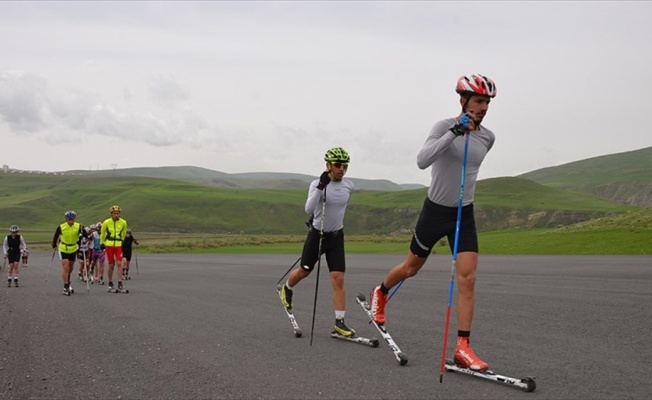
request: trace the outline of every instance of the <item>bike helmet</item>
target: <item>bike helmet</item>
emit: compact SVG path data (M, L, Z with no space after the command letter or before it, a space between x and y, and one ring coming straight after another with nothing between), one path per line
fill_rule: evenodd
M9 229L11 233L16 232L20 231L19 230L18 226L16 225L12 225Z
M496 96L496 84L489 78L482 75L474 75L468 76L462 76L458 79L456 87L456 92L462 95L470 95L475 94L488 96L492 98Z
M96 230L97 227L96 224L91 224L90 227L91 230Z
M324 160L329 163L334 162L350 163L350 157L347 151L341 147L335 147L330 149L325 153Z
M64 215L66 219L74 219L76 218L76 214L75 211L70 210L65 212Z
M110 213L113 213L115 211L121 212L120 206L116 205L112 205L114 206L110 207Z
M131 229L127 229L126 233L131 234L132 232L132 230Z

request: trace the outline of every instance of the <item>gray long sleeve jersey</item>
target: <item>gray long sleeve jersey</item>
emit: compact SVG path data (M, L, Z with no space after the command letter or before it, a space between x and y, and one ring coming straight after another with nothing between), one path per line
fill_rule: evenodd
M456 122L456 118L449 118L435 123L429 135L417 156L417 165L421 170L431 166L431 184L428 191L428 198L437 204L449 207L457 207L459 202L461 178L465 145L464 136L457 137L449 130ZM463 204L467 205L473 202L476 182L479 168L486 155L493 145L496 137L493 132L481 125L479 130L469 133L469 143Z
M323 232L329 232L336 231L343 228L343 221L346 209L352 193L354 189L354 184L349 180L344 178L340 181L333 181L327 186L325 191L317 189L319 183L318 179L313 181L309 187L308 196L305 205L305 213L314 215L313 226L316 230L321 230L322 210L324 192L326 196L325 211L325 216L323 228Z

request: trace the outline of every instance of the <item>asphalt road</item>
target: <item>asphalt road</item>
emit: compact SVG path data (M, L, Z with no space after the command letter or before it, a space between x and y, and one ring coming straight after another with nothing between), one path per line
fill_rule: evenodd
M60 266L56 260L46 283L52 252L30 252L30 267L21 269L21 288L0 287L0 398L5 399L356 399L648 399L652 393L650 329L652 325L652 257L553 257L481 256L476 293L477 304L472 337L473 348L498 373L517 378L536 376L537 390L531 393L465 375L447 373L441 385L438 378L451 267L450 256L434 255L419 275L405 282L387 307L387 328L410 361L400 367L384 342L373 348L330 338L334 318L331 289L324 262L321 274L313 343L310 347L310 330L315 289L314 274L295 289L294 310L305 335L295 338L275 291L276 283L298 256L289 255L138 255L139 275L132 264L132 280L125 282L130 294L109 294L105 287L74 281L75 295L68 297L61 294ZM354 299L357 291L367 293L401 257L382 255L349 255L347 278L347 322L361 336L381 338ZM449 351L451 355L456 325L453 311Z

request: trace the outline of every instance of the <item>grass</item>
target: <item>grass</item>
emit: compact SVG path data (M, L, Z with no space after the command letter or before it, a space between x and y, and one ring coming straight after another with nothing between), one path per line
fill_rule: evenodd
M138 251L155 253L300 253L305 235L305 215L303 209L307 189L272 190L266 189L219 188L162 179L130 177L115 177L57 176L0 174L0 220L20 226L30 248L48 250L55 229L62 221L62 214L67 209L76 209L80 221L87 225L106 218L109 206L116 203L121 205L131 228L142 243ZM481 250L482 254L649 254L652 248L652 209L629 206L604 200L589 194L547 187L523 178L495 178L477 182L476 201ZM426 193L425 189L403 191L359 191L352 197L345 220L348 254L405 254L411 239L409 231L413 228ZM437 253L450 253L447 243L443 242L434 248Z

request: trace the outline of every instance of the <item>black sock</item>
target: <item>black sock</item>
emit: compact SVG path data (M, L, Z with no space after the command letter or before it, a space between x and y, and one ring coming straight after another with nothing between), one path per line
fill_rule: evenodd
M470 331L468 331L458 330L458 337L464 337L469 338L470 336Z
M389 292L389 288L386 287L383 280L380 286L380 289L383 294L387 295Z

